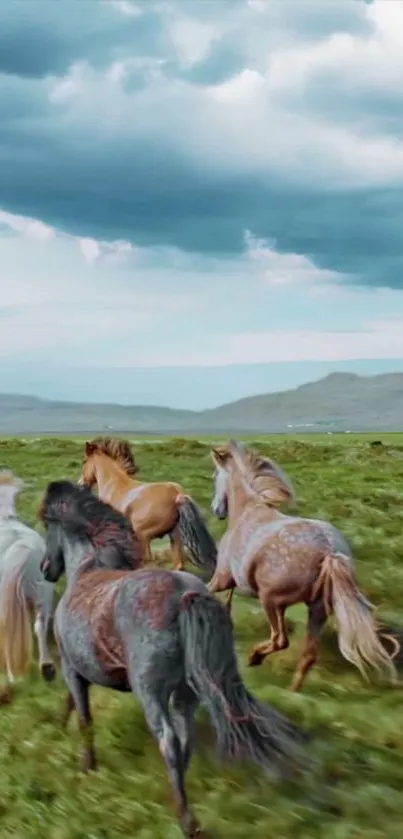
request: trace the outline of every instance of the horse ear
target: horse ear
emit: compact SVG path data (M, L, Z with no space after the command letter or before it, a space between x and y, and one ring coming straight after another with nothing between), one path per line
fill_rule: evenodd
M236 439L231 439L229 442L229 446L228 446L230 450L234 450L240 452L244 452L245 450L245 445L240 441L234 440Z
M211 449L211 456L214 463L219 466L224 466L228 458L229 454L227 450L223 447L215 447Z

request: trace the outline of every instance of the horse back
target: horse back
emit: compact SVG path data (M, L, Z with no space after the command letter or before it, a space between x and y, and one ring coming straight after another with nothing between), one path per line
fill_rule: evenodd
M114 687L121 690L128 690L128 663L137 657L144 660L154 652L169 647L169 641L175 633L175 619L178 613L181 594L188 588L206 587L202 582L190 575L153 568L134 571L91 570L82 574L63 597L64 604L58 614L56 631L59 645L62 649L68 644L68 657L74 659L77 670L94 682ZM181 576L193 578L190 584L187 579L182 580Z
M302 587L309 586L316 574L319 565L327 554L340 551L351 558L351 551L347 541L341 532L330 523L320 520L285 515L259 505L240 516L233 529L227 531L222 549L230 559L231 566L237 585L256 591L264 585L288 585L291 578L298 578Z
M121 507L123 512L130 517L134 528L150 530L157 535L163 535L171 530L178 520L178 508L177 499L183 495L183 489L179 484L167 482L163 483L144 483L133 488L121 499Z

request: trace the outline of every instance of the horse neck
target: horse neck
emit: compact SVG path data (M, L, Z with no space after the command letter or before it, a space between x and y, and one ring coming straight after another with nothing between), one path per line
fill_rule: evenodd
M90 560L95 550L89 541L83 542L70 538L64 534L63 537L63 551L67 584L67 588L71 588L77 579L84 570L82 566L86 559Z
M228 492L228 525L231 526L247 508L251 508L261 506L262 502L257 493L249 483L244 475L238 469L234 469L232 475L232 480L229 481ZM274 519L276 515L276 510L266 505L268 516L269 518L271 513Z
M101 455L95 455L95 471L99 498L110 504L116 493L125 492L132 488L134 482L131 479L120 465L109 457Z
M16 518L17 516L15 504L17 495L16 488L11 485L4 485L0 487L0 519L5 519Z

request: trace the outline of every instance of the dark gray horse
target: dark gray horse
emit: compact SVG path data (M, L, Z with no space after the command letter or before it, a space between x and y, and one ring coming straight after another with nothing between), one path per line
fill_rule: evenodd
M273 709L255 699L246 689L239 674L235 657L231 622L221 603L209 594L203 582L191 574L150 567L134 570L140 559L140 546L128 520L108 505L95 498L89 490L66 481L49 483L39 514L45 525L47 551L41 567L46 579L55 583L65 571L68 584L55 612L55 633L60 653L62 670L69 690L65 719L76 708L84 741L84 770L95 769L95 761L88 687L93 684L135 693L142 704L148 725L157 741L166 765L179 807L179 821L185 837L197 836L198 828L189 808L183 778L191 756L194 714L200 702L207 708L220 750L226 758L250 759L275 776L280 777L299 762L298 744L302 733Z

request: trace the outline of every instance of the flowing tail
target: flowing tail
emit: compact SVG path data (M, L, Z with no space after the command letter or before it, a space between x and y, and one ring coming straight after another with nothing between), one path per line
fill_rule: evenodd
M18 546L19 558L18 564L14 562L9 568L5 568L2 573L0 588L0 663L1 669L6 671L9 683L16 677L25 675L31 662L33 641L30 615L27 600L23 590L23 580L21 572L25 559L25 552L24 547ZM11 559L11 552L17 550L17 545L10 550L7 560Z
M374 606L369 602L358 588L349 559L343 552L326 555L323 561L320 573L315 586L314 596L321 592L327 614L334 612L338 626L338 638L339 648L344 658L359 669L364 678L368 680L368 670L372 669L378 673L386 675L389 680L394 682L397 678L396 670L392 660L400 649L397 639L384 635L395 644L395 650L393 656L386 651L381 642L377 630L377 625L373 616Z
M217 547L215 541L209 531L198 507L191 497L184 495L179 495L177 499L179 521L176 526L178 530L181 541L188 553L191 561L195 566L207 570L212 574L215 570L217 557Z
M218 746L223 758L228 760L241 759L250 760L276 778L289 776L291 768L306 767L307 763L300 750L304 737L301 730L271 707L253 697L245 687L238 670L234 648L231 621L221 603L212 596L191 591L182 596L179 620L182 642L184 647L186 680L208 712L215 731Z

